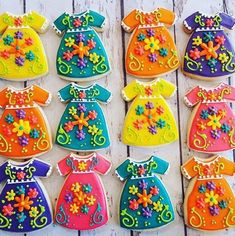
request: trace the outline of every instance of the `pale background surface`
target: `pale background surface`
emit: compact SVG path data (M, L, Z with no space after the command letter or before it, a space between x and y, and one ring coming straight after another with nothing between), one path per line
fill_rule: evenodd
M7 11L17 14L22 14L30 10L35 10L44 15L52 22L56 19L56 17L65 11L72 12L79 12L90 8L99 12L108 18L107 26L101 37L109 55L112 60L112 73L98 82L112 91L113 97L111 103L103 107L107 118L112 142L112 146L108 149L100 152L107 156L113 163L111 171L107 176L103 176L102 179L107 191L108 200L110 211L110 219L108 224L100 229L84 232L75 231L52 225L45 229L34 233L22 234L16 235L43 236L75 236L79 235L94 236L138 236L136 235L145 236L159 235L170 236L203 236L212 234L197 231L184 227L181 208L185 190L188 184L182 177L180 173L180 165L186 161L194 153L189 151L186 145L186 127L187 121L190 111L184 104L182 99L186 91L199 83L204 86L208 84L190 79L183 76L180 70L165 77L178 86L177 94L169 101L177 120L180 131L180 140L174 143L164 147L152 149L146 149L127 147L120 142L121 131L124 118L127 108L120 95L120 91L126 84L130 82L133 78L125 74L123 64L123 58L125 50L130 34L123 32L120 27L122 18L134 8L139 8L146 11L150 11L157 7L164 7L175 11L178 16L178 19L175 26L171 28L171 32L174 37L181 56L182 56L189 36L184 33L182 29L182 20L195 11L199 10L210 14L219 11L224 11L235 16L235 0L157 0L56 0L0 0L0 13ZM116 177L114 173L114 168L128 156L138 159L146 158L154 153L170 162L171 166L168 176L164 176L163 180L172 198L176 213L176 220L168 227L150 232L130 232L119 227L118 222L118 211L119 197L123 184ZM21 88L35 82L53 93L53 99L51 104L44 109L50 123L54 136L56 131L57 125L65 107L57 98L57 91L68 83L58 78L56 74L55 63L56 54L60 39L50 27L49 31L41 37L49 60L50 68L49 74L43 78L32 82L8 82L0 80L0 87L11 84L17 87ZM53 205L54 207L56 199L65 178L59 176L55 168L50 178L42 180L49 193ZM69 152L56 146L54 146L52 151L40 157L41 159L49 162L55 167L56 163ZM235 235L235 229L231 229L227 231L213 233L217 236L230 236ZM228 152L223 154L232 160L234 160L233 152ZM0 230L0 236L15 235ZM234 178L229 179L235 191L235 182ZM230 34L230 38L235 38L235 30ZM232 77L227 82L232 84ZM0 158L1 164L5 158Z

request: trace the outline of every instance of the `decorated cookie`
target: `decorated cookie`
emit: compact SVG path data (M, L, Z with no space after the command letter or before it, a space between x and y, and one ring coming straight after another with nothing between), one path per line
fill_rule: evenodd
M128 32L133 32L131 37L129 43L127 50L125 64L127 73L137 77L144 78L153 78L170 72L176 70L179 66L179 60L176 47L173 39L167 27L171 26L175 23L176 16L173 12L162 8L158 8L153 11L149 12L144 12L136 9L132 11L123 19L122 24L123 28Z
M80 151L99 150L97 149L107 148L110 144L110 140L107 126L104 115L99 103L108 103L111 98L111 93L103 87L97 84L95 84L88 86L80 86L74 83L72 83L61 89L58 93L59 97L62 102L69 102L61 118L58 128L56 136L56 143L64 148L72 150Z
M178 139L178 132L175 120L172 112L170 108L166 102L164 98L172 96L175 91L176 87L171 83L159 78L151 82L141 82L137 80L133 81L122 90L122 95L124 100L129 101L134 100L131 105L125 119L122 136L122 140L124 144L135 146L155 146L170 143Z
M121 196L119 218L121 227L134 230L145 230L162 227L168 224L174 220L174 210L168 193L160 179L154 174L165 174L169 167L169 163L155 156L151 156L148 160L142 161L136 161L129 158L125 161L116 169L116 173L119 178L122 181L126 180Z
M108 219L108 207L104 188L98 174L107 174L111 167L111 162L105 159L101 154L93 153L86 156L81 156L71 153L58 163L57 167L59 172L63 176L68 175L61 190L56 207L55 218L55 222L63 227L80 230L89 230L97 228L107 223Z
M4 13L0 15L0 31L1 35L0 44L0 65L1 63L0 77L7 80L12 80L19 81L33 79L40 77L48 73L48 65L46 55L41 41L37 33L44 33L47 29L49 24L46 18L34 11L31 11L26 14L22 15L15 15L8 13Z
M187 93L185 97L185 101L187 106L191 107L195 106L189 121L187 139L188 147L196 151L208 153L214 153L229 150L235 148L235 117L233 112L229 105L228 101L235 101L235 88L226 84L222 83L217 86L213 88L206 88L199 86L196 87Z
M212 231L224 229L235 225L234 219L235 217L235 199L234 194L228 182L224 179L223 175L234 175L235 171L235 163L226 159L223 157L217 155L206 159L202 159L195 157L190 158L181 168L183 175L188 179L192 179L189 184L186 192L184 204L184 213L185 223L189 226L199 230L205 230Z
M22 89L17 89L10 86L6 87L0 91L0 104L1 108L5 109L0 120L0 155L3 156L18 159L22 159L29 158L40 155L48 151L52 148L52 143L50 129L48 122L39 105L44 106L49 104L52 96L49 92L36 85L32 85Z
M52 166L38 159L31 159L31 160L24 162L7 161L0 166L1 175L0 180L6 182L0 194L0 229L5 231L21 233L35 231L43 228L52 223L52 211L50 201L46 191L38 177L47 177L51 174Z
M105 17L96 12L88 10L79 14L73 14L65 13L58 17L54 22L53 27L59 36L63 36L58 50L56 63L57 67L57 72L60 77L67 80L74 81L85 81L94 80L99 78L105 75L110 72L110 66L108 57L105 49L100 38L96 32L97 31L102 31L104 27L105 23Z
M183 72L187 75L195 79L198 79L211 81L225 78L229 76L235 72L235 54L232 45L223 28L232 29L235 23L235 19L228 15L224 13L218 13L214 15L208 15L198 12L196 12L184 20L184 26L187 33L192 33L186 48L184 59L183 68Z

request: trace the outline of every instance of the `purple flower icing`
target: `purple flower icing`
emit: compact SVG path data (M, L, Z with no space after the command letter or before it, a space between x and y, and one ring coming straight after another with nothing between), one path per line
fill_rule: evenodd
M80 33L76 34L76 40L77 42L81 42L85 41L85 35L83 33Z
M153 210L149 209L149 207L145 207L147 208L142 208L142 215L147 218L150 218L152 215L152 211Z
M218 113L218 109L216 107L212 106L208 108L208 113L211 115L216 115Z
M156 134L157 132L156 127L153 125L149 126L148 125L148 129L151 134Z
M212 181L208 181L206 184L207 189L211 191L214 190L215 190L216 186L216 184Z
M76 130L76 136L80 141L85 139L85 135L86 135L82 130L78 130L77 132Z
M29 139L25 136L21 136L17 139L19 140L19 144L24 147L25 146L27 146L29 142Z
M86 108L85 104L83 104L79 103L78 106L78 110L81 112L85 112L86 110Z
M72 203L73 201L73 197L71 193L67 193L67 195L66 193L64 198L67 203Z
M88 62L86 59L80 58L77 63L77 66L81 69L85 68L87 66L87 62Z
M16 31L14 35L14 38L18 39L22 39L23 37L23 33L19 31Z
M215 139L219 139L221 135L221 131L219 130L211 130L210 133L211 133L211 137Z
M139 187L142 189L146 189L148 185L148 183L143 179L144 180L140 180L139 183Z
M148 56L150 62L156 62L157 60L157 54L155 53L150 53Z
M150 28L151 29L147 29L146 31L148 36L150 37L155 36L155 30Z
M24 64L25 59L22 57L16 57L15 59L15 63L19 66L23 66Z
M212 216L215 216L219 214L219 208L216 206L214 205L209 207L210 213Z
M16 116L20 119L24 119L26 114L26 112L24 110L20 109L18 110L16 110Z
M146 109L153 109L154 107L153 103L151 102L147 102L145 105Z

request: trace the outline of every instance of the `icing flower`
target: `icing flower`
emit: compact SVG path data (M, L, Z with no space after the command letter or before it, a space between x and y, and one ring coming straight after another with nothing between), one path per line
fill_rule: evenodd
M10 127L8 126L3 126L2 130L5 136L6 135L8 137L12 135L12 132Z
M15 60L15 64L19 66L23 66L24 65L25 59L22 57L16 57Z
M31 115L28 117L29 122L32 124L36 124L38 121L38 120L37 116Z
M21 104L20 105L24 104L26 98L25 94L21 94L19 93L16 98L17 104Z
M35 59L35 55L31 50L29 51L24 55L26 55L26 59L30 61L33 61Z
M15 202L14 207L18 208L18 209L19 212L23 212L25 210L29 211L30 209L30 207L33 203L33 201L28 198L30 197L26 196L26 198L24 194L21 194L19 198L18 196L16 197L15 198L16 204Z
M29 188L28 195L30 198L36 198L38 196L38 192L36 188Z
M197 124L198 129L202 131L206 129L206 124L201 121Z
M196 206L200 209L206 208L205 207L206 205L204 200L203 197L199 197L196 202Z
M207 110L202 110L200 114L200 116L201 118L206 120L208 118L209 114Z
M212 138L217 139L219 139L221 135L221 131L217 130L211 130L210 133Z
M66 41L65 46L70 47L72 47L74 44L75 40L73 38L69 37L70 38L66 38L65 41L65 43Z
M152 210L147 207L148 208L142 208L142 216L144 216L146 218L150 218L152 215Z
M67 61L70 61L73 57L73 53L71 51L67 50L67 51L63 53L63 59Z
M148 56L150 62L156 62L157 60L157 54L155 53L150 53Z
M226 115L226 110L222 109L220 109L219 108L218 113L223 119Z
M24 179L24 178L26 174L22 171L21 172L17 172L17 174L16 175L18 180L20 180Z
M210 213L213 217L214 216L219 215L219 208L216 206L211 206L209 207Z
M19 17L17 17L16 19L15 17L14 24L16 26L21 26L23 22L23 19Z
M11 191L6 192L6 194L5 198L9 201L15 200L14 199L15 195L16 195L13 189L9 190Z
M218 62L215 58L212 58L208 60L207 65L211 68L215 68Z
M198 187L198 191L201 193L205 193L206 191L206 186L202 184Z
M18 39L22 39L23 37L23 33L20 31L16 31L14 34L14 38Z
M4 216L12 216L10 215L14 214L13 208L11 204L7 204L9 205L4 205L2 209L2 212Z
M138 120L137 118L137 120L133 122L134 129L135 127L138 131L139 130L143 128L144 122L142 120Z
M219 196L223 196L225 194L225 190L222 186L218 186L220 187L217 187L215 191Z
M142 189L147 189L148 183L149 182L147 182L143 179L139 181L139 187Z
M162 106L158 106L156 109L157 114L160 115L164 113L164 108Z
M78 163L78 169L81 171L85 171L87 167L87 166L86 162L82 161Z
M214 23L213 19L207 19L206 22L205 22L207 27L212 27Z
M152 186L154 187L150 187L150 194L154 195L158 195L159 193L159 188L156 187L158 186Z
M209 115L216 115L218 113L218 109L216 107L212 106L208 108L208 111Z
M23 223L27 217L26 216L24 213L25 212L20 212L22 213L17 213L16 219L17 219L19 223Z
M5 121L9 124L13 123L14 121L14 117L10 114L9 114L5 116Z
M166 41L166 36L162 34L158 35L155 37L161 42L159 43L164 44Z
M213 170L212 169L209 165L206 165L203 170L203 173L206 175L211 175Z
M88 39L87 42L87 46L91 49L95 48L96 44L96 42L92 39Z
M231 127L225 123L223 124L222 124L221 128L222 132L227 133L231 130Z
M226 40L224 36L222 34L221 36L217 35L215 38L215 42L221 45L223 45L224 44Z
M204 32L203 35L203 39L207 44L209 41L213 41L214 37L214 34L211 32Z
M198 48L193 49L195 50L190 50L189 54L190 58L193 58L191 59L196 60L200 58L200 50L199 52Z
M157 212L161 212L163 209L163 204L159 201L155 202L153 204L153 209Z
M80 205L85 204L85 200L87 196L86 194L82 192L77 192L79 193L75 193L75 197L73 201L74 202L78 205Z
M210 60L212 58L217 58L218 56L219 55L215 52L219 49L220 45L218 43L215 47L213 44L213 41L209 41L208 44L203 43L200 45L203 50L200 52L200 56L206 56L206 60Z
M79 103L78 102L78 107L77 107L80 112L85 112L86 111L86 107L85 104Z
M83 205L81 208L81 212L85 214L87 214L89 211L89 207L87 205Z
M80 206L78 206L74 203L75 204L70 204L70 212L74 213L72 214L78 213L79 207Z
M227 202L228 201L222 200L221 201L220 200L218 204L221 209L223 209L227 208L228 205Z
M129 203L129 208L133 210L137 210L139 206L139 205L136 199L132 199L134 200L130 200Z
M78 55L79 58L83 59L84 56L89 56L89 52L90 48L87 46L85 46L83 42L79 42L79 44L78 45L74 44L73 47L74 50L72 52L74 55Z
M219 61L220 59L221 63L225 63L228 62L229 58L230 57L225 54L227 53L220 53L218 59Z
M85 184L84 186L83 184L82 190L83 188L83 192L88 193L90 193L92 190L92 186L89 184Z
M166 48L162 48L159 50L159 54L163 57L166 57L168 54L168 49Z
M76 115L77 111L77 109L73 106L69 108L69 114L74 115Z
M33 207L31 207L31 210L29 212L29 216L33 218L37 217L37 216L39 213L37 206Z
M19 144L23 147L28 145L29 141L29 140L26 136L22 135L24 136L21 136L18 138Z
M133 195L135 195L138 191L138 187L137 187L134 185L133 185L129 187L129 193Z
M140 176L144 175L145 174L145 170L144 166L140 166L138 169L138 171L137 171Z
M84 42L85 40L85 35L83 33L79 33L77 34L76 35L76 42Z
M150 28L151 29L147 29L146 31L148 36L150 37L155 36L155 30Z
M146 15L145 18L146 23L148 24L152 24L154 20L154 17L151 15Z
M36 129L32 129L30 132L30 137L36 139L37 137L38 139L40 135L40 131L35 128Z
M71 129L72 131L74 127L73 122L69 121L65 123L63 129L64 127L64 129L67 133L71 131Z
M84 99L86 97L86 93L84 91L80 91L78 95L80 99Z
M155 37L151 37L148 39L147 37L144 41L146 45L145 44L144 49L147 50L145 51L150 50L151 53L155 53L154 52L159 50L160 49L159 45L160 41L159 40L154 38Z
M33 45L33 39L29 37L30 38L25 38L25 43L28 47L29 46Z
M138 33L137 40L140 41L144 41L146 37L145 34L141 33L139 35Z
M212 181L208 181L206 184L207 189L211 191L211 190L215 190L216 186L216 184Z
M144 107L140 105L138 105L135 110L136 111L136 115L142 115L144 112Z
M135 54L140 56L144 55L144 47L142 45L138 44L137 45L134 50Z
M88 61L85 59L81 58L77 60L77 66L81 69L85 68L87 65Z
M146 109L153 109L154 107L153 103L148 101L145 105Z
M5 50L1 52L0 53L1 57L5 58L3 59L7 59L11 56L10 55L9 51Z
M208 117L210 121L207 123L207 127L208 126L212 128L212 130L216 130L216 128L220 128L221 127L221 123L220 122L221 116L217 116L216 114L212 115L209 115Z
M82 21L78 18L74 20L73 23L74 27L78 28L79 27L82 25Z
M76 138L81 141L82 140L84 140L86 135L84 131L80 130L77 130L76 133Z
M210 206L217 205L218 203L217 199L219 196L219 195L214 193L214 191L210 191L209 193L205 193L206 199L205 197L205 201L207 204L208 202Z
M99 60L100 56L95 53L91 53L89 56L89 60L92 62L94 63L92 64L95 64L99 62Z
M166 126L166 122L162 119L160 118L156 123L156 125L157 127L162 129L163 128Z
M199 46L202 44L202 38L200 36L196 36L198 37L192 39L193 43L192 41L192 45Z
M89 206L93 206L95 204L96 198L92 195L90 196L88 196L86 202L88 205Z
M90 120L95 120L97 118L97 114L95 110L90 111L88 112L88 116Z
M81 185L77 182L76 182L72 184L71 189L74 193L75 191L75 193L80 191L81 187Z
M17 186L16 189L17 189L16 194L18 195L25 194L25 189L23 185L19 185L21 186Z
M145 93L148 97L149 96L153 94L153 91L151 87L150 86L146 86L148 87L145 87Z
M97 134L99 130L96 126L97 125L92 125L94 126L88 126L88 133L92 133L90 134L93 135Z
M152 134L156 134L157 132L156 127L154 125L150 125L149 127L148 125L148 131Z
M8 35L7 36L3 38L4 45L10 45L14 40L12 36Z
M86 127L88 126L88 122L86 122L90 119L87 117L86 118L84 113L80 113L80 116L76 115L75 115L72 117L76 120L71 123L74 125L78 125L78 129L81 130L82 130L84 125Z
M138 203L143 205L143 207L147 207L149 205L147 204L152 204L152 199L151 201L152 194L147 194L147 190L145 189L143 189L142 195L141 193L137 193L138 199L137 203L138 201Z
M71 193L66 193L64 197L64 198L67 204L68 203L72 203L73 201L73 197Z
M16 112L16 116L20 119L24 119L26 115L26 112L24 110L20 109L18 110L17 108Z

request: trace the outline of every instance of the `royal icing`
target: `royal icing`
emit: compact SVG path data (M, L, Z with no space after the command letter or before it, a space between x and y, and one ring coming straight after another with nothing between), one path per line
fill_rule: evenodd
M41 41L37 33L37 32L41 33L45 32L49 24L46 18L34 11L32 11L26 14L17 16L9 13L4 13L0 15L0 31L1 35L0 44L0 77L7 80L18 80L16 81L34 79L40 77L48 72L48 65L46 55Z
M157 8L156 10L149 12L145 12L138 10L133 10L123 19L122 24L123 28L128 32L133 32L127 49L125 64L127 73L137 77L148 78L153 78L157 76L165 74L175 70L179 67L179 60L176 47L173 39L170 33L167 28L167 26L171 26L174 24L176 17L174 12L161 8Z
M98 102L104 103L108 103L111 98L111 93L106 89L98 84L94 84L86 87L72 83L61 89L58 93L59 97L62 102L69 102L61 118L58 128L56 138L56 143L64 148L79 151L97 150L98 149L107 148L110 144L110 140L107 126L103 112Z
M225 229L235 224L234 220L235 216L235 201L234 194L228 182L224 179L223 175L234 175L235 169L235 163L220 156L213 156L206 159L200 159L196 157L193 157L184 164L181 168L183 175L188 179L192 179L187 190L184 205L184 211L185 223L189 226L199 230L206 230L211 231Z
M188 135L187 142L189 148L201 152L212 153L224 151L229 150L235 148L235 134L234 136L235 119L234 114L228 102L229 101L235 101L235 88L229 85L222 83L216 87L208 89L198 86L194 88L186 94L185 99L186 104L190 107L195 106L190 119L188 129Z
M147 161L136 161L129 158L125 161L116 169L116 173L122 182L126 180L121 196L119 218L121 227L136 230L145 230L162 227L168 224L174 220L174 212L170 197L161 180L154 174L165 174L169 167L169 163L155 156L151 156Z
M166 102L164 98L172 96L175 91L176 87L171 83L163 79L156 79L151 82L141 82L137 80L133 81L122 90L122 93L124 100L129 101L134 100L131 105L125 119L123 128L122 139L123 143L128 145L139 146L155 146L170 143L178 139L178 132L175 120L172 112L170 108Z
M71 153L58 163L57 169L62 176L68 175L61 190L56 207L55 216L55 222L63 227L80 230L88 230L97 228L107 223L108 219L108 210L105 191L97 173L102 174L107 174L111 167L111 162L105 159L101 154L93 153L87 156L81 156Z
M22 89L18 89L8 86L0 91L0 105L4 110L0 120L0 155L3 156L18 159L30 158L34 156L40 155L48 151L52 148L52 143L49 125L45 116L39 106L40 105L44 106L49 104L51 100L51 94L47 91L36 85L32 85Z
M47 194L38 177L47 177L50 175L52 168L49 164L37 159L32 159L26 162L19 162L7 161L0 166L1 176L0 181L6 181L6 182L0 194L0 228L5 231L21 233L35 231L43 228L52 223L52 210L48 195Z
M102 42L98 35L96 31L100 31L103 29L105 22L105 17L96 12L88 10L79 14L75 14L71 15L67 13L65 13L58 17L54 22L53 27L58 34L63 36L58 50L56 63L57 67L57 72L60 77L67 80L74 81L83 81L94 80L109 73L111 68L107 54Z
M207 16L199 12L196 12L184 20L184 25L187 31L193 32L190 38L185 52L183 68L184 73L188 75L193 78L213 81L211 80L220 79L230 76L231 74L235 72L235 65L234 50L230 41L227 35L224 31L223 27L228 29L232 29L235 23L235 19L228 15L224 13L218 13L214 15Z

